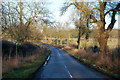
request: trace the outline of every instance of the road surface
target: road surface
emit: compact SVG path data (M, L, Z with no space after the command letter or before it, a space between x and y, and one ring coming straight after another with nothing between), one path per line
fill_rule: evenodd
M41 69L43 70L38 71L35 76L35 79L40 78L97 78L106 79L107 77L95 71L80 63L75 60L64 51L59 48L48 45L46 46L49 47L52 52L50 56L50 58L47 64L45 64L43 68ZM44 44L40 43L43 45L46 45Z

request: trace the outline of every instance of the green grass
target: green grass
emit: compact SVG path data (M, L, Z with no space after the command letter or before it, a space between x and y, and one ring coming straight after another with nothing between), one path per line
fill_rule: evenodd
M109 38L107 42L107 45L111 48L116 48L118 46L118 42L119 42L118 38ZM87 44L89 46L93 46L97 45L99 48L99 43L98 42L96 38L96 40L93 38L89 38L89 40ZM77 45L78 43L77 42L77 38L71 38L71 40L70 44L72 44ZM85 40L83 39L81 39L80 44L81 49L82 48L85 47ZM67 42L63 40L63 44L66 44ZM55 43L54 41L53 43Z
M25 64L21 67L17 69L15 69L9 72L3 74L2 79L3 77L3 80L6 78L16 78L14 79L23 78L21 79L27 78L31 78L31 77L36 70L40 67L41 67L44 62L49 54L51 52L49 50L45 52L43 56L40 56L40 58L36 59L35 58L33 62L28 62L30 63Z

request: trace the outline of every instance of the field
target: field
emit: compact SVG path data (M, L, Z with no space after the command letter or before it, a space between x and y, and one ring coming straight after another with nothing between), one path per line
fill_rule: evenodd
M108 45L109 49L118 48L118 44L120 41L119 37L120 38L119 34L120 32L120 30L116 29L113 29L111 32L107 42L107 47ZM73 31L75 32L72 33L71 31L72 36L74 34L75 35L70 37L72 38L62 38L63 41L62 42L63 46L64 45L68 44L77 46L77 42L78 38L77 39L78 33L78 31L77 33L74 29ZM99 47L99 43L98 42L96 38L95 40L96 33L94 31L96 30L90 30L93 31L89 34L89 38L88 41L87 46L90 46L88 47L93 46L94 48L95 45ZM84 48L85 47L85 43L84 34L81 38L80 43L81 48ZM52 38L52 43L56 43L56 39L54 38ZM49 43L49 39L50 41L49 37L47 43ZM59 41L59 45L60 43L60 39L58 39Z
M107 44L109 48L117 48L118 46L118 40L120 39L116 38L109 38ZM93 38L90 38L87 44L89 46L93 46L97 45L99 48L99 44L98 41ZM72 38L70 44L77 45L77 38ZM80 47L85 47L85 39L81 39L80 43L82 43L80 45L82 46Z
M120 40L117 38L109 38L107 44L107 46L110 48L108 49L118 48L118 43ZM89 38L87 44L87 46L92 47L96 46L95 45L99 47L99 45L98 41L94 38ZM75 38L70 38L69 45L72 45L77 46L77 40L79 39ZM85 47L85 39L83 37L80 41L80 47L83 48ZM64 39L63 38L62 44L64 45L68 45L66 40ZM54 39L52 43L56 43ZM60 44L60 39L59 42Z
M120 41L119 39L120 37L118 34L118 30L113 30L113 31L108 39L107 43L108 49L106 53L104 54L99 50L97 51L99 52L95 52L95 48L93 47L98 46L98 50L99 49L99 43L98 42L93 36L90 36L89 41L88 39L87 46L89 47L87 52L85 49L85 40L86 39L82 38L81 37L80 44L81 49L79 51L77 48L77 40L79 39L75 38L70 38L68 42L67 43L67 39L64 38L61 45L59 42L59 44L53 44L54 46L59 47L64 50L69 54L72 56L73 55L77 57L76 59L81 61L83 59L84 61L84 59L89 62L89 65L95 64L97 66L101 68L99 69L103 69L105 70L100 70L100 72L105 73L110 76L115 77L119 77L120 79L120 67L119 69L120 64L119 59L120 61L120 57L119 53L120 47L118 46ZM53 43L56 43L54 39ZM58 41L60 42L60 40Z

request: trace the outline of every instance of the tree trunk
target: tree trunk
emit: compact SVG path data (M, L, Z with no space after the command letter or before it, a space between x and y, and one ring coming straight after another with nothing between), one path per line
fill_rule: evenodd
M97 38L100 46L100 51L104 53L105 52L107 51L107 41L109 36L105 34L103 35L104 34L100 35L101 36Z
M20 9L20 19L19 17L20 21L20 24L22 24L22 20L23 12L21 11L23 11L22 7L22 3L21 0L19 4L21 5L19 5Z
M88 52L88 45L87 42L88 44L88 39L85 39L85 44L86 52Z
M80 49L80 41L79 39L78 45L78 49Z
M60 43L62 46L62 39L60 39Z
M47 42L47 38L45 34L45 42Z
M58 43L58 38L57 40L57 45Z
M78 49L80 49L80 39L81 35L80 28L79 29L78 41L77 44L78 42Z
M80 49L80 35L78 38L78 49Z

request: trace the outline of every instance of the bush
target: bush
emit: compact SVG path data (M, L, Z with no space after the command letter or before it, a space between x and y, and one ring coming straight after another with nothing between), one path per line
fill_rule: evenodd
M38 56L43 56L46 54L42 54L46 51L48 50L45 48L44 49L41 47L29 42L26 42L21 45L17 46L17 55L16 52L16 45L14 43L7 41L3 40L2 45L2 69L3 73L8 72L6 71L11 71L13 69L21 67L22 65L26 63L33 62L36 57L36 59L40 57Z

